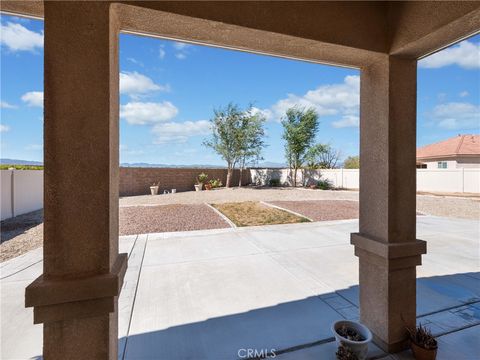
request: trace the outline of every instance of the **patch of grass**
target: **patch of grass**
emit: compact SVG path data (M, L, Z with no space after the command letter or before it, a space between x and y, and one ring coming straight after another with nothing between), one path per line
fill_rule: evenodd
M232 221L235 225L240 227L247 226L254 226L265 225L282 224L295 223L310 222L309 220L303 217L297 216L286 211L270 207L257 202L250 201L246 202L229 203L215 204L211 205L216 208Z
M37 165L14 165L2 164L4 165L0 165L0 170L7 170L11 168L13 168L16 170L43 170L44 168L43 166Z

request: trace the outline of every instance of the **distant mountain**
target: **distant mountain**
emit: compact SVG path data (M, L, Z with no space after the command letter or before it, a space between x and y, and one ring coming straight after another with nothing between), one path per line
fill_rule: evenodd
M255 165L250 166L250 167L257 168L285 168L288 166L284 163L270 162L266 161L268 162L262 162Z
M218 165L195 164L189 165L183 165L165 164L161 164L141 163L121 163L120 166L123 167L133 167L154 168L198 168L202 169L209 168L226 168L226 166Z
M42 166L44 162L26 160L2 158L1 160L0 158L0 164L5 165L38 165Z

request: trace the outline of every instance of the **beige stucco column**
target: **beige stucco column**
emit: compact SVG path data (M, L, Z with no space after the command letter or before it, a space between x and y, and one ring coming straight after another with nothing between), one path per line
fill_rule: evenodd
M117 359L117 297L121 288L126 267L126 254L118 255L118 31L116 19L107 2L45 2L45 62L44 66L45 116L44 122L45 182L44 274L26 288L26 306L34 306L34 323L44 323L44 345L43 354L46 359Z
M426 243L416 239L416 61L385 56L378 61L362 69L361 75L360 166L360 216L359 233L352 234L351 241L355 248L355 253L359 258L360 310L361 321L372 330L376 343L387 351L398 351L406 345L406 336L405 325L411 326L415 324L416 310L416 266L421 264L421 254L426 252Z

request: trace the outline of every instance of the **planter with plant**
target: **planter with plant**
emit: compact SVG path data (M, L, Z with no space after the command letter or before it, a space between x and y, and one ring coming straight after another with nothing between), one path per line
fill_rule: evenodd
M159 190L159 183L153 183L152 186L150 186L151 195L157 195Z
M358 360L358 358L354 352L348 347L342 344L342 345L339 346L337 350L336 355L337 360Z
M347 348L357 357L349 357L344 359L354 359L363 360L367 358L368 350L368 345L372 340L372 334L368 328L359 322L346 320L339 320L332 324L332 331L336 339L338 346L342 346Z
M220 179L211 179L209 182L210 185L212 189L218 188L223 186L222 181L221 183Z
M413 328L407 328L411 342L411 349L416 360L432 360L436 359L436 357L438 346L437 342L430 330L425 327L420 323L417 327Z
M197 176L196 183L194 186L196 191L201 191L203 188L204 183L207 181L208 177L208 175L202 172L202 173Z
M270 179L269 182L269 186L272 187L279 187L280 185L280 179L273 178L275 179Z

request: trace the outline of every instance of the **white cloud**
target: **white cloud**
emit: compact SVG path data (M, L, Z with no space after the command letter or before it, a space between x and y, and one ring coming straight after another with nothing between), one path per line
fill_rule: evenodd
M253 115L259 114L265 118L266 120L270 120L273 116L272 111L269 109L260 109L256 107L252 107L250 113Z
M8 22L7 25L1 25L0 38L1 44L6 46L10 50L15 52L18 51L35 51L36 48L43 48L43 32L39 33L30 30L26 28L20 24Z
M332 122L332 126L335 128L355 127L359 127L359 117L355 115L344 115L340 120Z
M308 108L313 107L320 116L339 115L358 115L360 100L360 77L355 75L345 77L343 83L337 84L323 85L314 90L311 90L301 96L293 94L289 94L287 98L280 100L272 106L272 112L275 118L279 120L284 116L287 109L294 106L298 106Z
M189 49L192 45L186 43L178 42L174 42L173 46L176 51L175 53L175 57L181 60L185 59L186 58L189 51Z
M473 69L480 68L480 43L475 43L465 40L456 45L440 51L419 61L419 66L423 68L439 68L455 64L465 69Z
M158 54L160 59L164 59L166 55L166 52L164 48L162 47L159 48L159 52Z
M205 135L209 134L211 130L211 126L209 120L201 120L197 121L188 121L180 123L173 122L158 124L153 127L152 131L155 135L154 144L161 144L174 142L179 143L183 143L187 141L189 137L201 135Z
M124 71L120 73L120 93L124 94L135 95L143 94L154 91L169 91L169 85L159 85L155 83L152 79L144 75L137 72L128 72Z
M433 111L433 115L434 121L439 127L447 129L476 129L480 128L480 106L469 103L455 102L451 102L449 103L441 104L436 106Z
M128 61L136 65L138 65L142 67L144 67L144 64L140 61L134 58L130 57L126 59L128 60Z
M44 93L39 91L30 91L32 92L28 92L23 95L22 94L21 100L31 107L43 107L43 105Z
M459 96L463 98L464 97L465 97L469 96L469 92L467 91L463 91L459 93Z
M170 102L164 101L159 103L149 102L131 102L120 106L120 118L124 119L131 124L141 125L152 124L168 121L175 117L178 113L178 109Z
M10 130L10 127L6 125L0 124L0 133L7 132Z
M8 102L4 101L0 101L0 108L10 109L14 109L18 107L15 105L9 104Z

